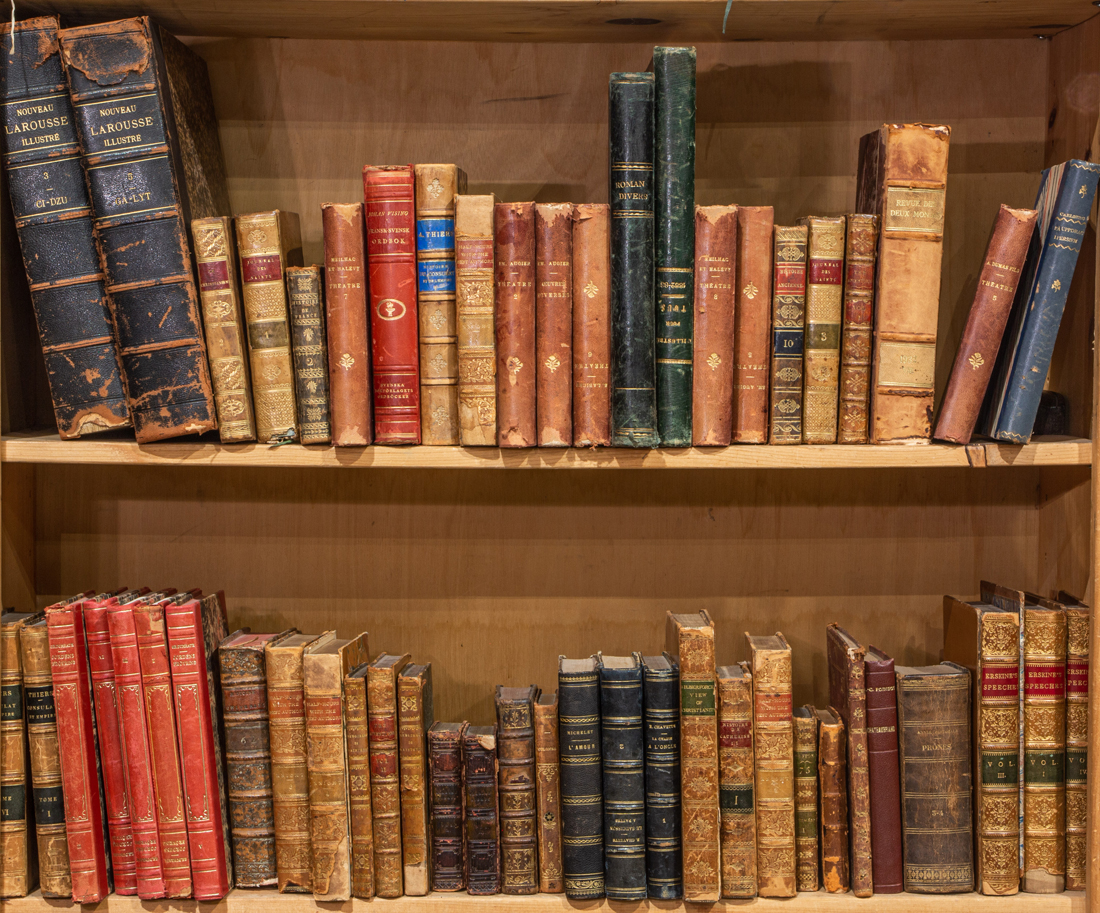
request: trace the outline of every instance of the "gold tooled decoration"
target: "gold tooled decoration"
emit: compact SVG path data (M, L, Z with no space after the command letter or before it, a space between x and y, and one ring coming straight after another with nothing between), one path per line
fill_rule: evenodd
M1066 737L1068 742L1079 742L1083 743L1087 741L1088 711L1088 704L1075 701L1071 703L1067 702Z
M1006 614L986 613L982 619L982 643L981 648L983 656L1014 658L1019 656L1019 646L1018 625L1014 617Z
M983 793L982 798L982 831L1018 832L1018 793Z
M1065 704L1052 705L1048 704L1044 705L1025 704L1025 740L1029 743L1061 743L1063 738L1065 725Z
M1088 615L1084 612L1071 609L1067 614L1067 653L1071 655L1087 656L1089 652L1088 638L1089 632L1089 622Z
M1038 611L1028 610L1025 629L1025 652L1031 656L1044 656L1065 657L1065 622L1064 615L1060 614L1049 616Z
M983 745L994 744L1002 744L1014 741L1018 738L1018 705L1010 706L982 707L980 724L981 728L980 739Z
M286 304L283 286L277 282L270 284L250 284L245 287L243 296L245 313L249 323L264 320L286 318Z
M1064 793L1038 792L1024 792L1025 824L1028 831L1052 831L1058 829L1064 820L1065 806Z
M1065 867L1064 842L1060 836L1026 836L1024 842L1024 871L1029 871L1037 868L1041 868L1052 874L1064 874Z
M1066 858L1065 863L1067 873L1084 875L1086 868L1086 838L1084 834L1068 834L1066 838Z
M1087 791L1079 789L1071 789L1066 791L1066 812L1065 819L1067 828L1085 828L1087 824Z
M757 823L760 836L766 838L791 838L795 837L793 809L773 809L757 808Z
M777 760L782 760L790 758L792 750L792 741L790 732L757 731L755 740L756 744L756 752L758 761Z

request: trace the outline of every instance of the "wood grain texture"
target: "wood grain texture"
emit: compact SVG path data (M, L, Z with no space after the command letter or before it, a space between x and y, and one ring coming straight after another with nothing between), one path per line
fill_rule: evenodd
M35 581L34 576L36 537L35 467L2 466L0 485L0 597L5 608L11 607L18 611L33 611L35 604Z

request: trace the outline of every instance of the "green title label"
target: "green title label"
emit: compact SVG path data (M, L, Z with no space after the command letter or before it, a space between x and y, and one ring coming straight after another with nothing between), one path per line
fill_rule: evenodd
M17 684L11 684L0 687L0 721L19 721L23 719L23 706L22 687Z
M1031 785L1060 785L1064 783L1065 777L1065 756L1062 751L1052 752L1028 751L1025 755L1025 783Z
M753 786L749 784L737 786L721 786L720 791L720 808L727 811L744 812L751 812L754 807Z
M801 779L816 778L817 774L817 761L816 754L812 752L795 752L795 777Z
M681 714L687 716L713 716L715 712L715 687L713 681L681 681Z
M1017 753L982 752L982 785L1014 786L1018 784L1018 757Z
M1066 772L1065 777L1067 783L1085 783L1087 778L1087 750L1082 748L1075 748L1066 750Z

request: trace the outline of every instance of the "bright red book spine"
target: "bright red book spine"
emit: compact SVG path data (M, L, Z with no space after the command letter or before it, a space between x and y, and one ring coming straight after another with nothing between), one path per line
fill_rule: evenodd
M133 607L112 607L106 612L111 654L118 699L121 737L125 752L134 852L136 859L138 895L144 900L166 897L167 887L163 866L156 812L156 793L153 777L149 738L144 705L144 695Z
M160 840L162 862L168 897L191 897L192 882L181 769L163 608L158 605L137 605L133 611L138 645L144 701L157 803L157 820Z
M193 598L183 605L169 605L164 610L178 725L179 750L182 761L184 795L194 894L196 900L216 900L227 896L229 888L222 807L219 791L204 637L202 628L200 602Z
M123 750L117 689L108 624L107 602L85 602L83 613L92 699L94 703L115 893L122 895L135 895L139 890L136 856L129 795L129 779Z
M101 803L95 744L95 735L83 624L79 607L67 606L54 609L47 614L48 634L61 767L68 850L74 903L95 903L106 897L110 890L104 834L104 813Z
M409 165L388 167L366 166L363 172L370 302L375 444L417 444L421 443L415 216L413 167Z

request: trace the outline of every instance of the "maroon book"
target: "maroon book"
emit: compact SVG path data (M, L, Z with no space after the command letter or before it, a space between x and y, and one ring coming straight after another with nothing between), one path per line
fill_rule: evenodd
M903 879L899 747L897 727L896 682L893 659L872 646L868 646L865 653L866 716L870 797L872 882L875 895L903 892Z

